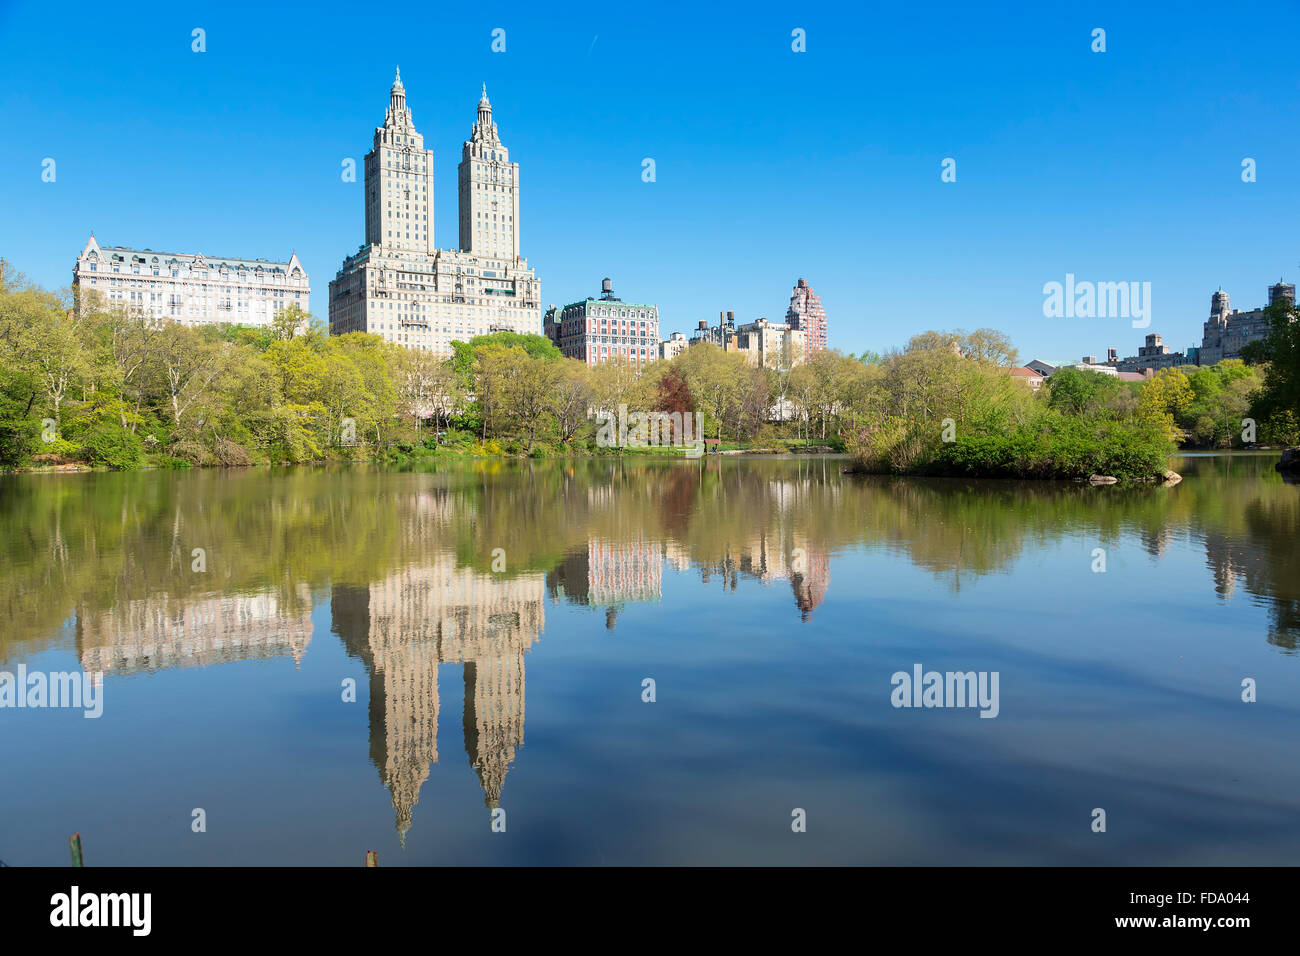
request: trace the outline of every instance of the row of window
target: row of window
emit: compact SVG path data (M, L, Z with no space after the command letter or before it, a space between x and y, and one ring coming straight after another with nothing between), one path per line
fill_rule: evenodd
M281 274L250 271L243 277L245 281L254 281L259 283L267 281L268 275L272 283L279 284L285 284L285 277ZM205 271L191 269L186 271L186 277L193 279L207 279L209 274ZM176 278L182 274L180 269L174 268L169 270L170 277ZM231 276L230 272L223 270L218 272L216 277L225 279ZM150 274L156 277L163 275L159 268L153 268ZM89 272L98 272L97 263L91 262L89 266ZM132 274L141 275L141 267L137 265L132 267ZM294 285L300 285L300 279L296 277L289 281ZM113 273L120 273L120 267L115 264L112 268Z

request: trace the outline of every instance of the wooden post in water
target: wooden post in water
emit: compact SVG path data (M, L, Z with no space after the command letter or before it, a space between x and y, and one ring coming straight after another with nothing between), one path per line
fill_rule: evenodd
M84 867L80 832L76 832L69 838L69 842L71 857L71 865L74 867Z
M366 854L366 867L378 867L377 856L377 851L370 850Z

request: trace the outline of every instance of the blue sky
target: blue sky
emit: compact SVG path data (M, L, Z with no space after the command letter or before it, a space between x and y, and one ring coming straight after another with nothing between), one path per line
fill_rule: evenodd
M927 328L997 327L1011 334L1024 359L1135 353L1144 332L1160 332L1175 349L1198 343L1212 292L1221 284L1243 310L1263 304L1269 282L1300 277L1294 138L1300 76L1291 53L1300 17L1295 3L1133 4L890 5L494 4L463 12L450 3L372 8L355 4L88 5L76 10L0 1L0 254L41 284L64 287L91 228L101 242L212 255L283 258L295 249L312 277L312 312L326 318L328 280L363 238L362 185L341 181L341 161L362 158L385 108L395 65L399 63L416 124L435 153L435 240L443 248L457 244L455 168L485 81L502 137L521 166L521 249L541 278L543 303L565 303L596 293L605 274L624 298L659 303L663 335L732 308L740 318L783 317L795 279L805 276L826 305L832 347L884 350ZM1140 331L1126 319L1044 318L1042 285L1069 273L1083 280L1152 282L1152 325ZM957 159L957 182L940 182L944 158ZM1256 160L1258 181L1242 183L1241 161ZM193 28L206 30L206 53L191 52ZM791 52L793 29L806 30L807 52ZM1090 51L1096 27L1106 29L1106 53ZM491 52L493 29L506 30L506 52ZM56 159L56 182L41 181L44 158ZM642 182L643 158L655 159L657 181Z

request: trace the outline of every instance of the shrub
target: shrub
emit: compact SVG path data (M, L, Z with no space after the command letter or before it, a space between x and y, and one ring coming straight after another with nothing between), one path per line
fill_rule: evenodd
M1174 449L1158 422L1138 420L1126 423L1050 414L1001 432L964 433L959 429L955 442L944 443L921 471L928 474L976 477L1011 477L1053 479L1086 478L1094 474L1110 475L1123 480L1142 480L1160 476L1166 469L1166 459Z
M81 458L91 465L108 467L115 470L139 468L143 455L143 440L137 435L113 424L99 424L81 436Z

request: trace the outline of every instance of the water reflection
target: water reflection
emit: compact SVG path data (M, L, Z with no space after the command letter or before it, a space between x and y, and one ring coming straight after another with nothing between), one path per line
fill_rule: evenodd
M1008 569L1025 550L1086 531L1103 543L1131 534L1153 558L1188 536L1202 544L1216 590L1228 600L1239 587L1271 606L1270 643L1294 651L1300 612L1300 555L1293 543L1300 526L1300 491L1271 470L1272 455L1187 457L1175 463L1188 479L1175 489L1091 489L1068 484L861 479L842 476L840 460L728 460L689 466L668 463L484 464L423 473L328 470L171 474L0 477L0 596L10 624L0 637L0 660L16 659L58 642L63 622L75 616L80 644L107 669L144 669L268 653L302 654L311 638L310 592L328 587L375 587L412 567L443 581L452 569L427 557L500 578L491 568L494 547L507 553L507 578L529 571L550 596L606 610L613 624L623 604L659 600L664 569L695 568L702 579L734 593L743 579L790 587L793 610L807 620L828 597L832 555L851 546L881 547L941 577L955 592L978 577ZM210 568L195 574L189 555L204 547Z
M292 602L284 604L275 593L220 595L187 600L164 594L153 598L130 600L104 610L79 609L76 618L77 643L82 670L112 674L148 673L171 667L203 666L215 663L286 656L300 662L312 638L311 597L307 584L301 583Z
M464 665L464 745L471 765L476 769L488 808L498 807L508 770L524 740L525 654L544 628L544 578L536 572L511 578L489 576L468 568L457 568L450 554L427 566L407 568L367 587L334 587L330 602L333 627L351 655L362 661L369 676L370 756L392 797L397 828L403 839L410 828L420 789L438 758L439 664Z
M547 601L591 609L612 630L628 606L664 601L665 573L697 577L715 602L744 601L748 587L789 588L789 621L809 623L840 588L852 596L856 582L831 571L837 556L848 549L874 550L910 562L958 593L983 576L1008 571L1023 554L1075 537L1106 546L1131 538L1156 561L1188 541L1204 551L1205 582L1227 604L1246 595L1268 608L1267 642L1285 654L1295 653L1300 632L1300 491L1272 472L1272 456L1184 458L1174 466L1186 476L1177 488L1122 489L1021 483L865 479L843 476L839 460L732 460L698 463L606 462L474 465L411 473L356 469L0 478L0 600L10 625L0 637L0 661L17 661L67 640L68 622L82 667L114 676L250 659L303 658L313 643L312 605L327 603L331 630L369 675L369 756L392 799L397 830L405 838L431 767L439 761L440 665L460 666L464 684L463 739L488 807L499 806L510 769L525 741L525 660L545 630ZM208 570L195 572L190 555L204 548Z

